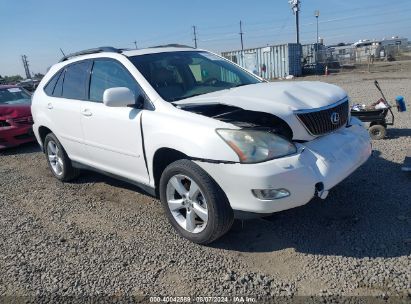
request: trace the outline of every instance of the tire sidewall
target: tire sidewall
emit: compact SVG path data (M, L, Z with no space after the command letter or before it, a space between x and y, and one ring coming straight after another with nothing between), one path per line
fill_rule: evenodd
M386 134L386 128L382 125L374 125L369 128L370 137L375 140L379 140L384 138ZM380 133L378 134L374 134L375 131L377 131Z
M214 191L218 191L217 185L205 171L199 167L197 168L203 171L204 175L200 176L193 170L186 166L179 166L178 168L174 166L174 162L164 170L160 180L160 199L167 217L174 228L184 237L196 243L203 243L210 239L214 233L216 223L215 222L219 215L215 204L222 203L217 201L218 197ZM177 223L172 214L167 202L166 191L168 182L170 178L178 174L180 174L188 176L196 182L205 197L207 203L208 217L207 225L205 229L199 233L191 233L186 230ZM215 189L208 189L211 188L205 185L213 185ZM209 183L203 179L210 179ZM197 166L196 164L192 163L193 165Z

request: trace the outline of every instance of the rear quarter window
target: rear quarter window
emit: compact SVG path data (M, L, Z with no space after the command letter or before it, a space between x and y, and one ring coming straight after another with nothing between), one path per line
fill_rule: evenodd
M59 78L62 72L62 70L60 70L54 75L46 85L44 88L45 93L50 96L54 95L53 94L54 89Z
M88 80L89 72L90 61L81 61L83 62L74 63L67 66L63 68L54 75L49 81L44 88L45 93L50 96L57 97L62 97L70 99L78 99L83 100L87 99L87 84Z

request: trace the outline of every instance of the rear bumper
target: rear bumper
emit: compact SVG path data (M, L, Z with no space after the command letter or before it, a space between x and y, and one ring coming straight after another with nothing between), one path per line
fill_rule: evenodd
M31 126L20 126L18 127L12 126L6 128L2 128L0 131L0 149L8 148L17 146L26 143L31 142L35 140L32 128Z
M367 160L371 154L371 145L368 133L361 125L354 125L348 128L344 128L327 136L322 137L307 143L298 145L299 152L294 155L258 164L218 164L203 162L196 163L210 174L223 190L227 196L232 208L237 211L268 214L292 208L306 204L314 197L316 191L314 186L318 183L323 183L325 192L329 190L347 177ZM275 200L259 200L252 193L251 189L280 189L285 188L290 192L290 196Z

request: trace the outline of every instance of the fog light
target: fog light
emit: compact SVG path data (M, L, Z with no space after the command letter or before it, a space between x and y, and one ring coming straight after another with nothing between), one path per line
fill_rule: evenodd
M290 192L286 189L281 188L283 189L253 189L252 192L255 197L261 200L272 200L284 198L290 196Z

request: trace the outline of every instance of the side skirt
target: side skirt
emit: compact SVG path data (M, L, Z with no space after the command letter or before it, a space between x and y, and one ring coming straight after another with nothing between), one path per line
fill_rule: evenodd
M131 180L127 178L122 177L115 174L110 173L103 170L98 169L75 161L72 161L72 166L76 168L81 169L92 171L111 177L115 179L121 180L130 184L132 184L140 188L146 192L150 195L154 197L156 197L156 193L155 189L148 185Z

